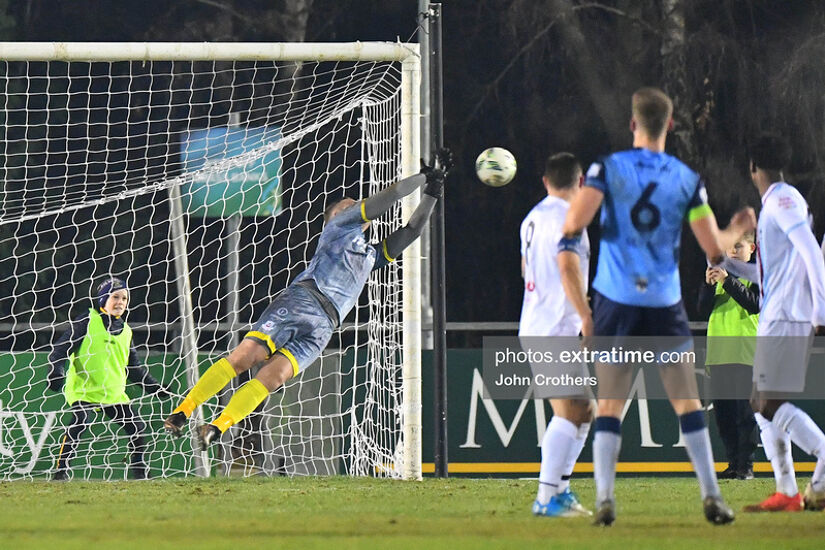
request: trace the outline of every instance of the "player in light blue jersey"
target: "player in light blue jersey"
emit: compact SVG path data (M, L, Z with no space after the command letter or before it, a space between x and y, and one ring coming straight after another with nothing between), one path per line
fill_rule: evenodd
M644 307L667 307L678 303L681 299L678 265L682 225L686 216L691 221L708 215L710 211L704 186L698 175L676 158L663 152L655 152L645 148L636 148L607 156L590 167L585 185L601 193L604 197L602 203L600 252L593 287L602 295L615 302Z
M328 207L324 214L326 224L320 236L316 251L308 267L283 291L277 296L237 347L210 367L164 423L164 428L170 435L180 436L187 419L198 406L221 390L232 378L258 364L264 363L255 377L236 391L217 420L198 427L198 437L204 450L225 431L252 412L271 393L311 364L325 348L334 330L354 306L372 270L386 266L420 235L442 193L444 179L451 163L449 151L441 150L436 154L434 167L424 166L419 174L403 179L377 194L360 201L346 198ZM377 244L369 244L364 233L372 220L386 213L397 201L415 191L424 185L424 195L408 223Z
M565 250L573 248L601 205L601 237L596 277L593 283L593 324L595 336L691 336L681 296L678 263L682 224L687 221L702 248L714 265L724 260L724 249L730 248L743 233L756 225L753 209L745 209L735 215L729 228L720 233L700 177L680 161L664 152L667 131L672 128L672 101L663 91L653 88L642 88L633 94L631 128L634 138L633 149L612 154L589 167L584 188L573 201L567 215L559 248ZM678 364L661 368L662 379L675 411L679 416L686 447L700 483L705 515L710 522L718 524L733 522L733 513L721 498L715 473L708 432L691 364ZM610 525L615 519L613 487L621 439L621 418L630 381L623 366L597 364L599 396L593 447L597 500L596 525Z

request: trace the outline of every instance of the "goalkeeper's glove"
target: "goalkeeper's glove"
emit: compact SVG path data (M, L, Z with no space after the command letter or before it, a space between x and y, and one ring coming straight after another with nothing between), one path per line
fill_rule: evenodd
M443 195L443 189L444 181L449 171L453 165L453 156L449 149L443 148L437 151L433 158L433 165L429 166L422 161L421 173L425 175L427 182L424 188L424 193L434 197L439 198Z

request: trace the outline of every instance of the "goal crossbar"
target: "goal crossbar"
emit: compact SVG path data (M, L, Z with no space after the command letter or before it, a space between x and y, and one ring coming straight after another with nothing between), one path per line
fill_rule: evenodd
M411 61L419 57L419 45L387 42L307 43L216 43L118 42L0 42L0 59L11 61L147 61L155 60L172 61L376 61L399 62Z

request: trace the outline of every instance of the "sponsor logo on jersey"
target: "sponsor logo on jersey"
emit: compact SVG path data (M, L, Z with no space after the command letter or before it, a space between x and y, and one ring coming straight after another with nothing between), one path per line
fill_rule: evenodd
M778 199L778 204L780 208L787 209L794 209L794 202L792 196L779 196Z

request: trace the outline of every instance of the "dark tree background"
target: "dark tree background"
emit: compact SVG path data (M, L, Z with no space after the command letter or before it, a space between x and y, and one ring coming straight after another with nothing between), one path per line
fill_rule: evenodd
M822 164L825 136L825 4L796 0L460 0L444 2L445 138L459 161L447 191L447 249L448 321L512 321L518 319L523 291L519 274L518 227L525 214L542 196L540 175L544 157L561 149L577 153L586 165L600 155L630 146L629 97L641 85L661 86L674 97L676 126L667 147L706 177L711 202L722 226L734 210L746 204L758 207L759 198L749 182L746 167L747 144L760 130L769 129L790 137L794 148L793 166L787 176L807 198L814 214L818 237L825 228ZM115 0L75 0L67 3L42 0L0 0L0 39L9 40L58 41L292 41L415 40L417 2L412 0L373 2L362 0L144 0L138 3ZM520 162L516 180L502 189L487 188L475 179L472 166L477 153L490 146L508 147ZM682 249L683 291L690 313L705 263L692 237L686 235Z

